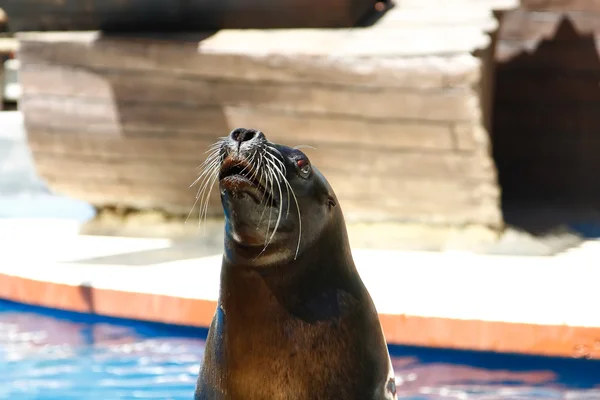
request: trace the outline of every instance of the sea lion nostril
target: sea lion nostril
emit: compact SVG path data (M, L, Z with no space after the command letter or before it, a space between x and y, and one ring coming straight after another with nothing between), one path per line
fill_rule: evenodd
M239 128L234 130L231 133L231 138L235 141L240 143L245 141L249 141L253 139L256 135L257 131L251 129Z

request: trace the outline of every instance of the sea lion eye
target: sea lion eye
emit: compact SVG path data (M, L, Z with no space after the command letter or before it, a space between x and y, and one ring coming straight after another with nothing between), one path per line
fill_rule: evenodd
M310 163L305 159L298 159L296 162L300 172L300 174L303 178L307 178L310 175L311 169Z

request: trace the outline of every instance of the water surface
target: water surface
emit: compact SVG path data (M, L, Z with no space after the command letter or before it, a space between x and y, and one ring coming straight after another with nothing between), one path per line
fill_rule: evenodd
M21 400L65 400L74 399L97 400L131 399L191 400L197 374L203 353L206 330L110 319L38 308L0 301L0 399ZM600 400L600 363L584 360L568 359L564 360L478 353L407 348L393 346L392 351L400 398L411 400L471 399L476 400L581 399Z

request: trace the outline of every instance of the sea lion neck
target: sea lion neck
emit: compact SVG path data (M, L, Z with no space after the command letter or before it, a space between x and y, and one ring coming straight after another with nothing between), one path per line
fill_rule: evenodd
M344 231L333 235L324 234L314 246L309 248L296 259L281 265L253 268L234 265L224 257L221 274L221 283L220 304L231 318L235 316L256 320L260 316L271 315L281 319L283 315L309 321L332 318L345 311L338 303L338 297L342 294L345 298L359 296L360 289L356 284L356 271Z

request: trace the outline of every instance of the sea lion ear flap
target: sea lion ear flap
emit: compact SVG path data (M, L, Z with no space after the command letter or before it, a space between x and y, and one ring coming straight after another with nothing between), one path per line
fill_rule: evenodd
M336 206L337 205L336 201L332 196L328 196L327 203L327 204L329 208L330 209Z

